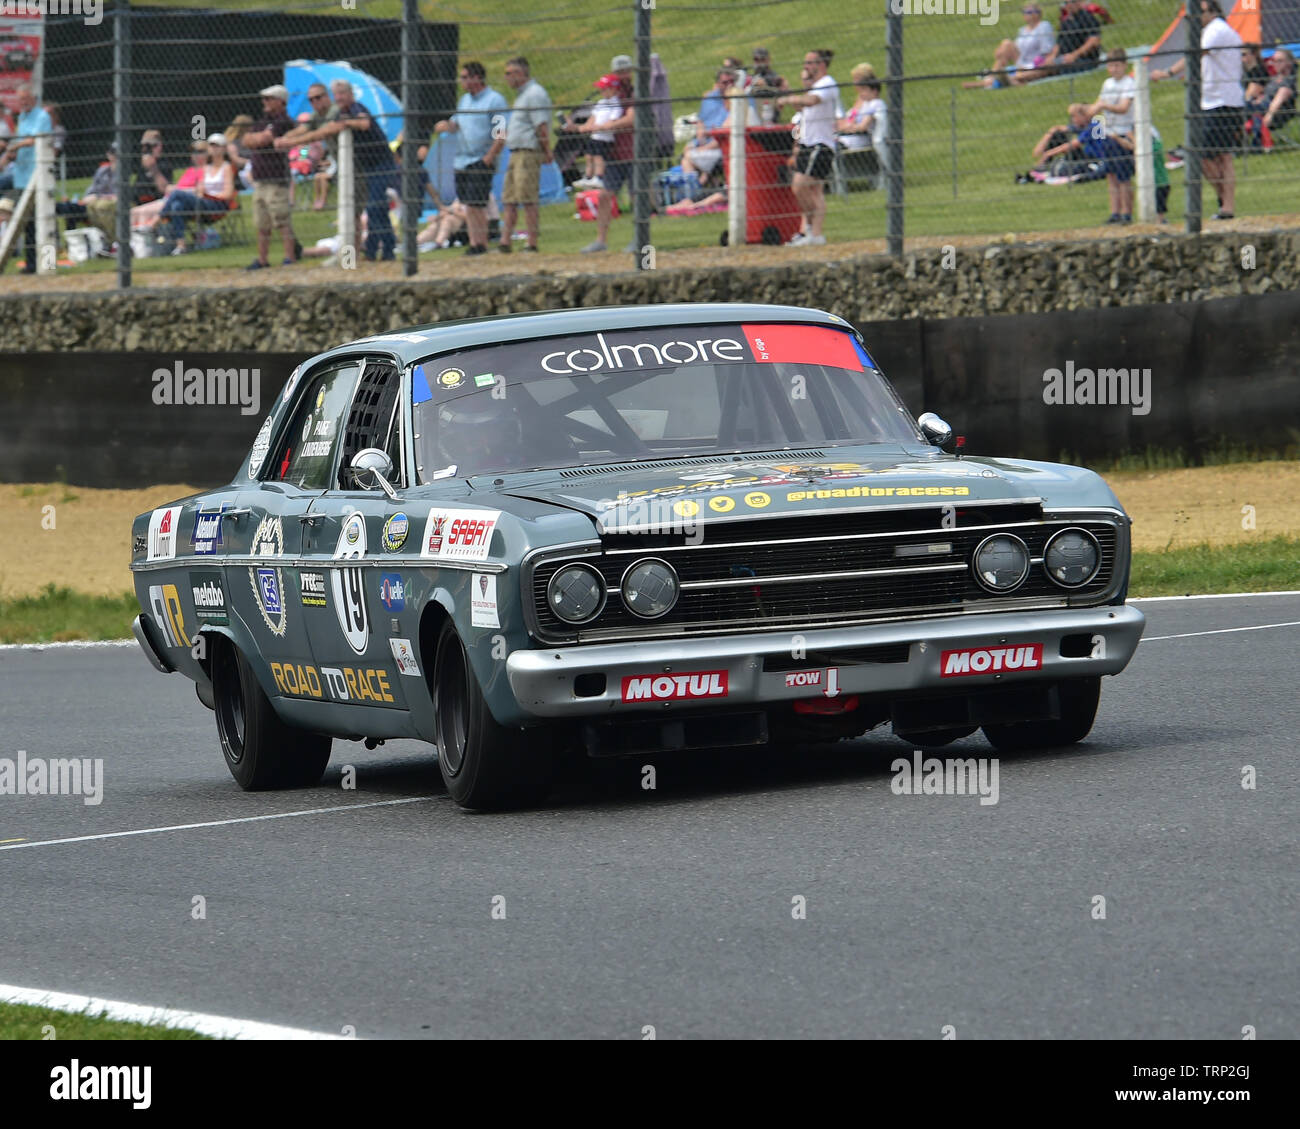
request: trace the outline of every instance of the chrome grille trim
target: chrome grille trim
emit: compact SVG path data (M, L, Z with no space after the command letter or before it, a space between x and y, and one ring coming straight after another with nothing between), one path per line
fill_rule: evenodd
M822 580L842 580L894 575L911 575L928 574L967 570L968 565L960 563L939 565L906 567L901 568L856 570L788 575L731 578L714 580L683 581L679 588L683 591L731 587L760 586Z

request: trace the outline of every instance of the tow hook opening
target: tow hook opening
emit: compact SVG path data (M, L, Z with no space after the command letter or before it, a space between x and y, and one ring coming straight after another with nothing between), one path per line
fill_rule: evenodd
M847 713L857 709L860 703L858 695L853 695L843 698L829 698L825 697L795 700L792 704L796 713L808 715L837 715Z

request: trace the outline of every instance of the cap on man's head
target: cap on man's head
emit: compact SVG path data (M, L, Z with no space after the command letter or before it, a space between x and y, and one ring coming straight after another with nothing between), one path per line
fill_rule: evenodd
M213 145L224 146L228 143L224 134L219 132L214 132L207 137L207 145Z
M632 69L634 64L630 56L625 54L620 54L613 57L611 61L610 70L616 72L621 70Z
M761 47L755 47L752 53L752 57L756 60L760 59L767 60L770 56L768 48Z
M273 98L287 103L289 99L289 93L286 87L280 84L276 84L263 89L259 92L260 96L266 98Z

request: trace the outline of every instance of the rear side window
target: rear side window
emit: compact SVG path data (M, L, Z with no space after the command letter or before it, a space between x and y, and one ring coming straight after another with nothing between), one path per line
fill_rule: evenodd
M268 479L291 483L304 489L327 490L333 486L333 472L344 433L344 427L356 388L360 367L359 363L349 363L343 366L326 370L310 380L299 403L282 448L272 466Z

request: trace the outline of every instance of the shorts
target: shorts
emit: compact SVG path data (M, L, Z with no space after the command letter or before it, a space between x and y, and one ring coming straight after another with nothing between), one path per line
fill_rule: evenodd
M1242 145L1242 129L1244 121L1244 110L1240 107L1225 106L1201 111L1193 120L1193 136L1196 140L1195 147L1202 156L1216 156L1226 152L1230 153Z
M1134 159L1134 152L1126 147L1112 136L1107 138L1105 144L1105 171L1107 175L1114 176L1119 182L1124 183L1131 181L1135 172Z
M455 171L455 187L457 196L462 203L469 207L486 207L490 197L494 172L479 160L464 168Z
M1160 215L1165 215L1168 210L1168 199L1170 192L1170 184L1155 186L1155 192L1156 212Z
M541 162L541 154L536 150L511 150L505 177L503 192L503 204L533 205L539 202L539 186Z
M602 178L606 190L613 194L617 194L624 184L629 182L632 174L633 162L629 161L608 161Z
M796 170L805 175L823 181L829 177L833 168L834 152L830 147L825 145L809 146L799 145L796 156Z
M585 152L588 156L600 157L608 160L612 154L614 143L611 141L603 141L592 138L587 141Z
M254 208L256 227L259 233L265 233L275 229L282 229L290 226L291 218L291 209L288 185L274 182L254 182Z

